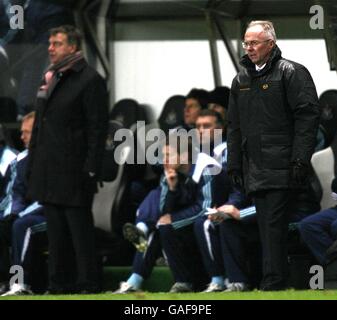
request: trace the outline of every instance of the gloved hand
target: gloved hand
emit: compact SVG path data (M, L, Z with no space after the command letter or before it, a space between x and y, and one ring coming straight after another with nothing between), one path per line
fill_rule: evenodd
M298 186L303 186L308 182L309 168L307 164L303 163L300 159L297 159L291 163L290 173L291 183Z
M229 177L232 185L235 189L237 189L241 191L244 190L244 184L242 174L242 172L238 170L232 170L234 171L229 171L228 174Z

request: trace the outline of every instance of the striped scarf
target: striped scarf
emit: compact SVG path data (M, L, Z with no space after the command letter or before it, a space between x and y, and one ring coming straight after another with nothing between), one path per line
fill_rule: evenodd
M66 57L61 61L59 63L50 65L44 75L43 79L43 83L39 89L38 96L38 97L42 98L46 98L48 97L55 86L57 82L57 78L56 75L60 73L62 73L70 69L73 65L82 60L84 60L84 57L82 51L78 51L72 54L71 54Z

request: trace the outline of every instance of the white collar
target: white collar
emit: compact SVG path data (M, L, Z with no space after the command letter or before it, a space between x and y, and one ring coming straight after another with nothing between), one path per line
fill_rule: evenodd
M262 70L266 65L266 63L265 63L260 67L256 65L255 66L257 72L258 70L258 72Z

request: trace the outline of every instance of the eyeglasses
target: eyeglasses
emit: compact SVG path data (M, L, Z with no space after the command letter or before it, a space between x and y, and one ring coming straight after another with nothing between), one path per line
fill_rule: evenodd
M242 46L245 50L246 49L250 46L251 47L255 47L260 44L263 43L267 42L273 39L267 39L269 40L260 41L254 40L252 41L242 42Z

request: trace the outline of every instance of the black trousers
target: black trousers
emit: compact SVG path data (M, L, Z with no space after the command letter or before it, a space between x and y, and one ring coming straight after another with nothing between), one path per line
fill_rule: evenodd
M263 290L280 290L285 288L288 274L287 253L287 240L290 203L290 194L289 190L268 190L266 191L260 191L252 195L253 196L257 212L257 217L262 248L263 270L263 278L260 287Z
M48 263L49 275L49 291L60 292L83 291L94 292L98 290L97 278L98 278L96 257L95 252L93 217L89 206L85 207L70 207L46 204L45 207L45 213L47 220L47 229L49 248L49 259Z

